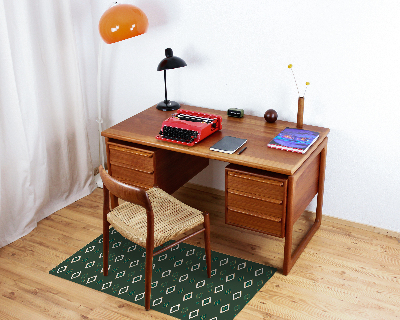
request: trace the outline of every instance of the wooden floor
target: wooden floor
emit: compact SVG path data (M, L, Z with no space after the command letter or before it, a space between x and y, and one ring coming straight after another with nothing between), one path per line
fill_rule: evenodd
M277 267L278 271L272 278L238 315L235 319L306 319L363 319L400 319L400 239L361 229L337 219L323 218L322 225L287 277L281 274L284 240L229 226L224 225L224 199L222 195L209 189L200 192L191 186L180 189L174 196L199 209L210 212L212 225L211 236L212 250ZM48 274L50 270L96 237L102 232L101 210L102 190L98 189L94 193L41 221L36 229L20 240L0 249L0 319L161 319L176 319L154 311L145 312L144 308ZM299 240L313 220L312 214L306 212L296 224L295 238ZM190 243L203 246L202 234Z

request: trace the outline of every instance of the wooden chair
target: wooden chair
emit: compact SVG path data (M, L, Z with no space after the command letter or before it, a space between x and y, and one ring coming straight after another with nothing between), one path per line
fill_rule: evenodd
M208 213L203 213L181 202L159 188L154 187L146 191L142 189L125 184L113 178L100 165L99 169L103 184L104 199L103 214L103 270L104 276L108 276L109 230L110 224L124 237L146 249L145 284L145 309L149 311L150 307L151 284L153 257L199 233L204 231L207 271L207 277L211 278L210 222ZM163 248L153 253L154 248L202 224L203 228L186 236ZM126 202L110 210L110 194L128 202Z

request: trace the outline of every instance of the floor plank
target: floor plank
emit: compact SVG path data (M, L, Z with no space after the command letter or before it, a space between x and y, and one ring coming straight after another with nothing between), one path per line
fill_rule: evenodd
M194 207L210 213L212 250L277 267L278 271L274 276L246 306L235 319L239 320L324 319L400 319L400 241L398 234L329 217L324 217L321 226L287 277L282 274L284 240L224 224L224 195L219 191L188 184L173 194L179 199ZM0 248L0 319L175 319L152 310L147 313L142 307L48 274L50 270L102 233L102 189L97 189L92 194L57 212L38 223L38 227L26 236L5 247ZM295 225L294 236L294 246L300 241L313 221L315 214L306 211ZM203 246L203 236L199 235L187 241L194 245Z

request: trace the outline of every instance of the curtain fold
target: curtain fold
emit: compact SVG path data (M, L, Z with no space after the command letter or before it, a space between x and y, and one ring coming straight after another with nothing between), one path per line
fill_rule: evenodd
M0 0L0 185L0 248L27 234L36 227L38 221L73 202L89 194L95 189L86 124L87 118L82 91L77 53L69 1L37 0L22 0L14 1Z

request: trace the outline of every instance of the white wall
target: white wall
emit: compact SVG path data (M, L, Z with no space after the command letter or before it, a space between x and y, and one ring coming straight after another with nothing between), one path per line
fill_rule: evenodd
M132 39L104 47L103 74L103 107L105 118L105 129L163 100L163 75L155 69L163 57L165 48L171 47L176 55L184 59L189 66L167 72L169 98L184 103L223 110L232 107L244 108L246 114L262 116L268 108L276 109L281 120L296 121L298 94L288 64L292 62L301 94L304 90L306 81L310 82L305 99L304 123L330 128L323 214L400 232L399 210L400 206L400 151L400 22L400 4L398 0L338 1L302 1L176 0L172 1L152 0L126 1L138 6L148 15L150 25L147 34ZM214 161L211 166L195 178L194 182L220 189L224 188L223 164ZM97 21L110 2L91 0L93 26L97 29ZM100 37L93 30L82 36L97 45ZM97 152L97 141L92 140L93 154ZM92 113L95 108L93 104L88 106ZM315 200L309 209L315 210Z

